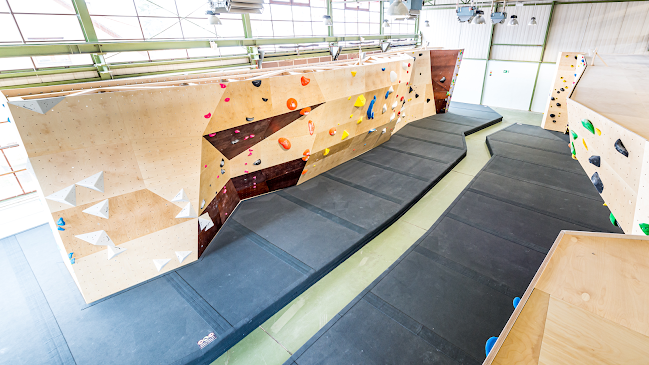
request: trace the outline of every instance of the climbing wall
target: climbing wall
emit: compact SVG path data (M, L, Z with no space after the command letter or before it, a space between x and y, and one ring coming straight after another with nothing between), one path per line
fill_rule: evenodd
M542 128L561 132L566 132L568 123L567 100L572 94L587 65L584 55L573 52L562 52L558 54L557 63L557 68L553 83L550 89L542 123Z
M586 107L574 100L569 99L568 104L569 125L571 142L570 146L574 157L578 160L605 201L612 213L611 218L612 223L619 225L627 234L649 234L649 142L641 136L626 129L617 123Z
M195 82L156 79L149 83L101 88L101 83L75 90L42 89L37 96L13 90L8 95L11 110L52 215L52 221L63 256L86 301L91 302L198 259L241 200L298 184L363 153L388 140L397 128L417 119L435 114L431 59L439 50L421 50L374 55L365 59L283 70L249 71L205 78ZM446 85L452 86L454 78L449 70ZM452 60L459 62L458 52L454 51Z
M447 111L450 104L452 94L458 74L463 54L463 50L430 50L430 69L432 79L433 97L435 104L437 113L443 113Z

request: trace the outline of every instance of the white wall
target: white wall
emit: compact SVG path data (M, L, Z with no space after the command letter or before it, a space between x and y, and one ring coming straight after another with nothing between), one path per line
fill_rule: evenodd
M550 94L550 90L553 84L553 83L557 68L557 64L549 64L541 64L538 77L533 100L531 111L542 113L545 111L546 102Z
M488 105L513 109L528 110L532 94L538 64L529 62L517 62L493 61L488 62L487 71L487 75L484 89L483 104Z
M467 60L462 61L460 66L457 80L453 92L452 101L475 104L480 104L486 60Z

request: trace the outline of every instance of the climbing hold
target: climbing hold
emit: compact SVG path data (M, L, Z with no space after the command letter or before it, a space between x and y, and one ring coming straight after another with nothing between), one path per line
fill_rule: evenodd
M382 108L382 113L385 113L387 110L387 106L385 103Z
M204 115L204 118L208 119L211 118L211 113L207 113L209 114Z
M261 164L261 159L256 160L254 163L253 161L253 165L257 165L256 166Z
M341 140L343 140L349 136L349 133L345 130L344 129Z
M385 71L385 68L382 68L382 71Z
M549 98L553 101L556 99L553 97Z
M289 110L295 110L297 107L297 101L295 99L291 98L290 97L287 101L287 106Z
M553 123L556 123L556 120L552 120Z
M209 134L209 137L213 137L217 134L216 133L213 133Z
M66 224L62 217L60 217L57 221L57 225L61 226L65 226Z
M571 148L571 154L574 156L576 156L576 149L575 151L574 143L571 142L570 146Z
M396 82L398 78L396 73L395 71L391 71L390 74L390 80L392 83Z
M300 115L307 115L311 112L311 108L310 107L307 107L302 109L301 108Z
M334 136L336 133L336 128L331 128L329 131L330 136Z
M386 128L384 128L381 133L382 134L386 133Z
M94 205L82 211L84 213L100 217L105 219L109 219L109 201L110 200L106 199L101 202ZM183 189L180 190L184 193Z
M224 169L221 169L221 173L223 176L226 172Z
M440 80L441 83L444 83L446 80L445 76L444 78L443 76Z
M420 96L417 94L415 94L415 98L418 98Z
M400 100L401 101L405 100L404 99L403 95Z
M581 122L584 127L585 128L591 132L591 133L595 134L595 129L592 123L587 119L582 119Z
M303 152L303 156L302 160L305 161L307 161L310 155L310 150L308 149Z
M362 117L358 119L357 124L360 124L362 121Z
M559 107L562 105L560 103L556 103L556 106Z
M311 80L303 76L301 78L301 82L302 86L305 86L309 84L310 81Z
M639 223L640 228L645 235L649 235L649 224L645 223Z
M429 97L426 101L427 103L430 102L431 99Z
M353 116L353 114L351 114L350 117L351 119Z
M521 298L517 297L516 296L513 300L513 307L516 308L517 308L517 307L521 300Z
M390 94L394 92L393 88L391 85L390 87L386 93L385 95L385 99L387 99Z
M402 62L402 66L401 64L403 70L407 70L407 69L409 65L408 63L404 62Z
M266 102L269 100L266 98L262 98L263 101Z
M220 164L220 167L223 167L225 164L225 162L223 158Z
M598 172L595 172L591 177L591 181L596 188L597 190L600 194L603 192L604 186L599 176Z
M67 187L50 195L45 198L51 200L52 200L57 202L67 204L72 206L76 206L76 185L72 185Z
M555 114L550 114L550 117L553 118L555 117Z
M613 214L614 213L610 213L609 219L611 223L615 226L619 226L619 225L616 219Z
M355 107L363 107L365 104L366 100L364 96L365 95L359 95L354 104Z
M278 143L286 150L288 150L291 148L291 144L289 140L285 138L282 137L278 139Z
M370 129L368 132L368 134L376 131L376 129Z
M392 113L391 118L390 116L390 121L394 120L395 118L395 113Z
M356 71L351 71L352 77L355 77L357 73Z
M573 130L569 131L571 132L571 135L575 141L578 137L578 135Z
M225 102L229 102L230 100L230 98L225 98L224 100Z
M226 85L224 84L220 84L221 89L222 88L226 88Z
M351 98L351 96L349 96L348 99L349 101Z
M621 140L622 139L617 139L614 145L616 150L620 153L626 157L628 157L628 151L623 144Z
M587 151L588 149L585 139L582 139L583 144L586 149Z
M498 339L498 337L492 337L488 339L485 346L485 351L487 357Z
M598 167L600 167L600 156L592 155L594 156L589 157L589 162L594 165Z
M234 133L236 134L240 133L240 130L235 130Z
M560 88L561 91L565 91L565 89L564 88Z
M246 121L250 122L253 121L254 121L254 117L246 117Z
M325 148L323 155L324 156L326 156L329 152L330 150L327 148Z
M204 199L203 199L200 206L200 209L203 209L204 208L206 203Z
M602 133L600 129L596 128L595 127L596 134L599 136L601 136Z
M398 101L396 101L392 104L391 108L394 110L398 105Z
M59 226L58 225L58 230L61 231L65 231L65 229Z
M306 169L304 170L303 170L301 174L304 175L306 174L308 170Z
M376 101L376 96L374 96L368 107L367 112L366 114L368 119L374 119L374 115L373 108Z
M413 90L413 88L411 87L409 87L409 92L410 94Z
M309 134L312 135L314 134L315 126L314 122L310 120L309 119L308 126Z
M260 86L262 82L261 80L253 80L252 83L255 87L260 87Z

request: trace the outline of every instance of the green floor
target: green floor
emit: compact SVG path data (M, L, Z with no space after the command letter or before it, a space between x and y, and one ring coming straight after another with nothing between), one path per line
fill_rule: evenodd
M471 135L466 138L468 150L467 155L460 163L400 219L360 250L272 317L215 361L213 365L267 364L271 365L282 364L334 316L393 263L418 239L427 231L487 162L490 157L485 141L486 136L516 123L535 125L540 126L543 114L491 107L504 117L502 122Z

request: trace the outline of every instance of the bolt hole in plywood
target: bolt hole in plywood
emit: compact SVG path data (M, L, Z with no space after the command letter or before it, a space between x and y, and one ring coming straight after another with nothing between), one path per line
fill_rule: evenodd
M340 61L276 70L240 70L201 75L153 77L137 81L114 80L82 86L70 85L22 90L6 90L2 92L15 101L9 108L23 139L31 164L46 197L74 185L74 193L47 201L54 221L63 218L68 225L56 237L67 266L73 274L86 301L91 302L197 260L241 200L303 182L388 140L394 131L412 121L435 113L435 103L425 103L424 99L434 98L431 57L441 60L440 67L457 72L461 51L446 51L435 58L435 50L421 49L411 55L404 51L387 52L365 60ZM103 230L120 253L107 258L106 248L93 245L76 237ZM42 114L17 104L46 102L55 97L58 102ZM104 188L92 189L93 183L76 184L102 171ZM383 113L379 108L396 103L394 111ZM277 142L282 138L291 143L290 148L284 148ZM435 75L454 80L455 74ZM249 126L259 126L259 131L248 131ZM333 137L329 133L333 127L339 131ZM446 90L442 99L449 101Z

